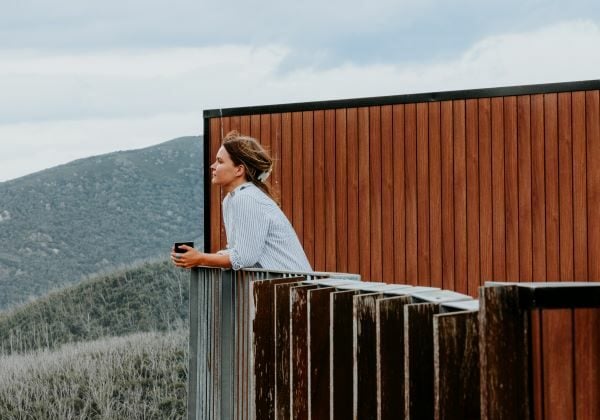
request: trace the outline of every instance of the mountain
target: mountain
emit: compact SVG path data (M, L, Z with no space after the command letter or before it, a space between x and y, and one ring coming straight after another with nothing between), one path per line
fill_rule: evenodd
M41 349L53 350L67 343L89 341L110 336L121 336L138 332L169 331L187 326L189 290L189 271L174 267L168 260L142 263L104 275L99 275L4 312L0 314L0 354L26 353Z
M0 310L24 303L58 288L78 282L92 274L106 272L137 261L166 257L174 240L192 240L202 244L203 202L203 162L201 137L182 137L148 148L113 153L82 159L0 184Z

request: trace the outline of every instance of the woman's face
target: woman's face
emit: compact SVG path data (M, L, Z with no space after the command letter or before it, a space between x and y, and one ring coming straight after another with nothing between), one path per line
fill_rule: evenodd
M235 165L226 149L222 145L217 153L215 162L211 165L212 175L212 184L219 185L227 192L232 191L236 187L245 182L245 173L243 165Z

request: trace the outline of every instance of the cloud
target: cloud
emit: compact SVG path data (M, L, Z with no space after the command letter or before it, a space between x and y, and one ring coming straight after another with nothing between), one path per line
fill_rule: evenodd
M281 47L269 46L258 48L226 45L218 47L129 51L113 51L85 54L51 54L34 51L7 51L0 53L0 90L5 100L0 103L0 122L17 122L37 120L85 118L137 117L167 112L200 112L209 99L218 103L220 91L226 94L232 90L227 87L230 80L236 87L266 78L277 66L286 52Z
M594 53L600 43L600 24L590 20L575 20L541 27L535 30L486 37L453 57L425 62L365 63L350 60L324 68L317 65L286 68L285 63L298 53L292 47L281 44L271 44L258 47L251 45L222 45L198 48L169 48L107 51L83 53L55 53L30 50L0 50L0 91L4 92L0 106L0 181L16 175L19 165L28 172L82 156L110 151L117 147L132 148L202 131L202 111L206 109L387 95L593 79L599 79L600 55ZM11 144L30 145L29 150L39 150L39 161L27 169L27 159L36 160L34 156L6 152ZM324 52L317 50L313 59L318 62ZM44 147L33 146L43 140Z
M434 91L456 90L502 86L599 79L600 55L593 53L600 44L600 25L590 21L571 21L545 27L535 31L489 37L478 42L455 58L431 63L404 63L362 66L351 63L332 69L324 70L303 68L281 78L269 80L270 86L288 97L296 96L298 100L309 100L298 96L297 92L312 92L313 99L332 99L348 97L376 96Z
M82 158L122 150L128 150L145 147L183 136L202 134L202 120L200 115L182 113L157 115L146 118L64 120L0 125L0 182L19 177L34 172Z

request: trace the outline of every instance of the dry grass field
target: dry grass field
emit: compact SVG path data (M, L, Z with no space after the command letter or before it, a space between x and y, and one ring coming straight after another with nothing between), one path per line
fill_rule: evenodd
M0 356L0 418L4 420L31 419L133 419L179 419L185 416L186 410L188 351L187 328L165 333L138 333L126 336L100 339L96 341L68 344L54 351L40 350L31 353Z

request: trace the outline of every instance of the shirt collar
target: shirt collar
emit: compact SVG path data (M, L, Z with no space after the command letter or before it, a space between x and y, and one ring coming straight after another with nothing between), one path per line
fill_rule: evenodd
M254 184L251 183L253 182L248 181L248 182L242 184L238 186L232 191L228 193L228 197L229 195L232 199L235 196L236 192L240 191Z

